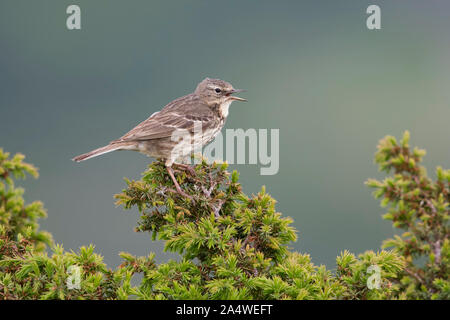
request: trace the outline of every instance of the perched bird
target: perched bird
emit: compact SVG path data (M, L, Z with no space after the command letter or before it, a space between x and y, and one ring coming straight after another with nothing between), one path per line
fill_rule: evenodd
M185 195L174 176L172 165L181 157L211 142L221 130L227 118L230 105L234 101L247 101L242 98L231 95L245 90L235 89L231 84L223 80L206 78L199 84L194 92L170 102L160 111L153 114L119 139L112 141L107 145L76 157L71 160L79 162L113 151L120 150L127 150L138 151L151 157L164 160L168 172L179 194ZM185 168L189 166L179 164Z

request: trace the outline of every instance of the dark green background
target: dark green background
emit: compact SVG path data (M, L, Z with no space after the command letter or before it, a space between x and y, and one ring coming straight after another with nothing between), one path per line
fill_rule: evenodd
M370 249L378 249L382 241L393 234L391 224L380 219L383 211L363 183L369 177L381 177L372 161L378 140L387 134L400 135L406 128L412 132L412 143L427 148L426 164L431 174L438 163L448 168L450 159L449 123L450 115L450 3L446 1L126 1L111 0L57 1L42 0L34 1L2 0L0 4L0 146L9 151L26 153L29 161L40 167L40 180L25 182L27 201L43 199L50 216L41 227L53 233L56 241L70 250L93 242L111 267L121 263L117 253L124 250L141 256L155 251L160 262L170 257L162 252L162 243L151 242L147 234L136 234L132 230L137 220L137 211L125 212L114 205L113 195L125 187L122 177L138 178L149 160L140 154L129 152L114 153L79 164L69 161L73 156L103 145L121 135L173 99L193 91L197 83L208 75L230 81L235 87L247 89L248 104L233 103L226 128L280 128L280 172L274 176L260 176L258 166L237 166L246 193L256 193L263 184L278 201L278 210L294 219L300 236L293 248L311 254L314 262L334 266L335 257L345 248L357 253ZM382 30L370 31L365 27L366 9L371 3L380 5L382 12ZM66 9L69 4L79 4L82 11L82 31L66 30Z

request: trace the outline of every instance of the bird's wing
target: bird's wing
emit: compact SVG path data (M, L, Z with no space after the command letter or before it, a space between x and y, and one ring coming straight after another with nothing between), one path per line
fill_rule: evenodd
M207 105L200 103L193 104L189 103L187 104L181 104L177 108L170 104L159 112L155 113L123 136L113 142L139 141L171 137L175 130L180 129L188 130L189 132L193 132L196 122L199 121L202 123L202 127L207 126L216 119L214 113Z

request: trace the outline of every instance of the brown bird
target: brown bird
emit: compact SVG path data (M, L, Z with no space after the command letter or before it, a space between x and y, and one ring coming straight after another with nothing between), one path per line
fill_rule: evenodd
M138 151L151 157L164 160L168 172L178 192L185 196L173 174L172 165L182 158L212 141L222 129L228 115L228 109L233 101L247 101L242 98L231 95L245 90L235 89L231 84L223 80L206 78L199 84L194 92L170 102L160 111L153 114L119 139L112 141L107 145L76 157L71 160L79 162L113 151L120 150L127 150ZM188 165L180 165L189 170Z

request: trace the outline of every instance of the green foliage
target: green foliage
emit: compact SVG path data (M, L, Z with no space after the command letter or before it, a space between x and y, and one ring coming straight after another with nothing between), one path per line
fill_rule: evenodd
M15 187L13 178L25 178L27 173L35 177L39 176L36 168L30 164L23 162L24 156L18 153L11 158L9 154L0 149L0 299L99 299L120 298L123 291L121 284L126 285L128 280L132 276L126 274L126 270L120 269L114 272L107 269L100 256L93 252L94 246L80 248L79 253L65 252L61 246L54 245L50 233L39 231L38 218L45 218L47 214L41 202L36 202L26 205L23 196L23 189ZM80 289L69 289L67 283L70 276L69 266L80 266ZM45 250L48 245L52 246L52 255L49 257Z
M0 226L3 230L2 234L16 240L19 235L27 234L29 239L35 247L36 252L44 250L47 245L52 243L51 235L47 232L39 231L39 226L37 222L39 218L45 218L47 214L41 202L37 201L27 205L22 197L24 192L23 188L16 188L14 184L13 178L25 178L27 172L34 177L38 177L38 171L33 165L23 162L24 156L21 154L17 154L10 158L10 154L4 151L0 147Z
M151 163L139 181L126 181L128 187L116 196L117 203L127 209L137 207L140 215L136 231L150 233L153 239L164 240L166 251L181 254L181 259L157 264L153 253L147 257L136 257L127 253L119 253L124 262L115 270L108 269L92 246L80 248L79 252L65 252L61 246L52 245L50 253L43 252L44 245L53 243L38 230L37 219L46 215L41 206L25 206L20 192L15 189L11 176L22 178L25 172L36 173L35 167L22 163L22 156L8 160L8 155L0 151L0 175L2 180L0 218L0 299L267 299L449 299L449 256L448 223L450 170L437 169L437 182L432 182L419 164L425 152L418 149L410 150L408 144L409 137L407 133L399 144L392 136L381 140L375 160L383 171L394 172L394 176L381 181L371 179L366 183L375 189L375 194L389 210L385 217L393 221L395 227L405 229L406 233L384 243L393 250L369 251L357 256L344 250L337 259L335 272L313 264L309 255L292 251L288 246L298 239L290 218L282 216L275 208L276 201L263 188L257 195L247 196L242 192L238 172L228 173L226 164L207 164L204 160L191 170L174 165L175 176L187 197L177 193L163 163L158 161ZM73 288L72 266L80 267L80 288ZM137 275L142 277L136 285L131 284Z
M122 297L123 287L128 283L131 276L126 274L126 270L120 269L114 272L106 268L101 257L93 252L94 246L81 247L78 253L70 252L65 252L61 246L55 246L50 257L45 253L33 252L33 246L24 237L17 242L3 239L2 247L3 255L0 261L0 300L5 299L17 300L22 299L117 299ZM80 278L79 288L70 286L74 282L70 282L75 272L70 266L79 266Z
M433 182L427 175L425 168L419 165L426 151L415 148L412 152L409 147L409 132L405 132L403 137L399 143L394 137L388 136L380 141L375 159L380 169L394 175L381 181L369 179L366 184L375 189L374 196L380 199L383 207L388 207L388 211L382 218L393 221L393 227L406 231L401 235L397 235L393 238L385 241L383 247L392 247L405 258L406 264L399 283L399 288L402 297L412 299L450 299L450 250L449 235L450 171L438 167L436 171L437 180Z
M124 266L133 273L138 272L143 273L143 282L136 288L132 288L129 293L141 299L339 299L352 298L359 299L386 298L391 296L391 281L402 268L402 259L393 252L367 253L350 261L338 259L338 269L343 271L335 276L323 266L315 266L308 255L289 251L288 244L296 240L296 232L291 225L292 219L283 217L275 209L275 200L262 189L258 194L250 197L242 193L237 172L228 173L226 164L208 164L204 161L195 167L195 172L176 168L178 181L189 197L183 196L176 192L163 164L159 162L152 163L139 181L127 181L127 188L117 196L118 202L126 208L137 207L140 213L140 220L136 231L151 232L153 237L165 241L165 250L181 254L184 259L180 262L173 261L157 266L152 258L137 258L127 254L122 255L127 261ZM385 282L371 294L367 288L367 268L371 263L379 265Z
M382 251L375 254L372 250L359 255L359 259L347 251L344 251L337 259L337 276L344 285L345 289L342 294L343 299L359 300L362 299L396 299L397 288L393 283L397 277L398 272L403 269L404 265L403 260L399 259L394 251ZM378 267L380 271L379 276L379 285L381 290L375 290L368 287L368 282L372 282L371 278L378 276L375 272L370 272L371 265L374 269Z

